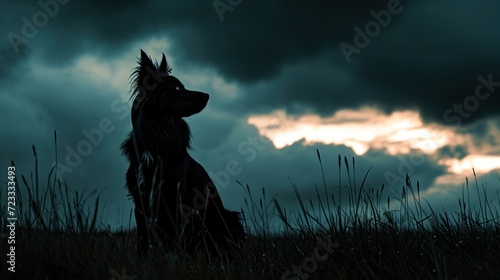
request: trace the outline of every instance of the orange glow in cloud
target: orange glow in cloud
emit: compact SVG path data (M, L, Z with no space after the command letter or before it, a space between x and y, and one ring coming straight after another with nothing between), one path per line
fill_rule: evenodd
M410 152L411 149L419 149L425 152L430 153L443 146L448 142L449 137L453 137L452 132L435 127L424 127L422 120L417 112L407 111L395 112L389 115L372 108L364 108L360 110L342 110L327 118L322 118L316 115L306 115L296 118L287 116L285 112L280 110L268 115L253 116L248 119L248 123L257 127L261 134L271 139L275 146L279 149L291 145L296 142L304 139L306 144L322 143L348 146L358 155L362 155L372 148L381 149L385 148L391 155Z
M461 160L455 159L445 159L440 161L440 163L444 164L449 167L449 171L454 173L459 174L472 171L472 168L474 168L476 172L488 172L496 169L500 169L500 157L496 156L478 155L469 155Z
M481 147L475 146L472 136L459 133L449 127L436 124L425 124L417 111L396 111L388 115L374 108L365 107L358 110L341 110L329 117L321 117L317 115L309 114L296 117L287 115L285 111L278 110L270 114L248 117L248 123L255 126L261 135L269 138L278 150L304 139L304 145L311 145L317 143L340 145L344 145L351 148L358 155L363 155L370 149L384 150L391 155L405 154L418 150L433 157L438 149L447 145L456 146L460 145L465 146L472 154L460 160L456 159L439 159L438 163L446 165L449 171L456 174L461 174L466 170L470 171L473 167L478 171L488 172L500 167L500 157L494 156L481 155Z

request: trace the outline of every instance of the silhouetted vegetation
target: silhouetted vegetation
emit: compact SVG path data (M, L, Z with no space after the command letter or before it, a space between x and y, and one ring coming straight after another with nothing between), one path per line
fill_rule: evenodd
M338 171L347 170L348 178L338 178L338 186L316 187L317 197L315 202L303 200L296 186L292 183L291 190L295 192L301 210L289 213L275 198L267 199L265 189L257 200L251 192L251 187L245 186L249 196L246 200L245 225L249 234L245 247L229 261L208 259L202 255L173 254L154 247L145 261L137 254L135 229L125 224L126 231L110 232L99 220L101 210L98 192L69 192L66 184L58 180L54 170L49 175L47 181L41 181L38 172L38 159L35 148L35 171L27 178L18 173L17 184L18 217L16 235L16 272L12 273L6 270L6 242L2 241L1 255L2 265L1 279L304 279L500 279L500 232L499 197L486 199L484 187L467 182L462 196L458 201L460 211L438 214L420 195L419 182L415 187L408 176L398 198L385 194L384 187L374 188L364 185L367 173L359 186L355 182L354 162L338 157ZM2 231L6 230L6 206L0 209ZM475 208L467 202L473 192L481 201ZM276 225L269 219L274 216L282 223L279 231L269 229ZM6 202L5 191L2 191L0 199ZM321 157L317 155L323 172ZM340 201L347 196L347 202Z

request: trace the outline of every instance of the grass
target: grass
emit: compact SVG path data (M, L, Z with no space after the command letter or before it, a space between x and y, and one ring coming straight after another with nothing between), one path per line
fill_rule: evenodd
M366 173L360 185L356 184L355 162L338 157L338 186L327 186L321 156L318 151L323 187L315 187L317 200L304 201L297 187L291 181L291 186L300 207L300 211L288 211L274 198L268 199L264 188L259 199L254 198L250 186L244 186L249 196L245 201L245 225L250 234L246 246L230 261L221 263L198 256L173 255L160 249L153 250L146 260L140 258L135 247L135 230L128 225L129 230L111 232L99 221L100 205L98 192L69 193L67 184L58 180L53 168L44 184L39 180L37 152L34 147L35 170L28 179L22 176L16 180L17 189L16 260L16 273L6 271L6 253L9 249L5 241L1 241L1 279L149 279L500 279L500 232L499 197L492 201L486 200L486 189L476 182L472 186L467 180L462 196L458 201L459 211L438 213L421 197L419 182L414 186L408 175L398 198L385 195L384 186L373 188L365 186ZM477 208L469 204L471 190L476 192L480 201ZM8 234L6 219L0 219L1 230ZM276 230L271 217L279 217L280 230ZM0 208L0 216L7 217L7 207ZM1 202L8 201L3 190L0 195ZM340 178L341 170L347 171L347 178Z

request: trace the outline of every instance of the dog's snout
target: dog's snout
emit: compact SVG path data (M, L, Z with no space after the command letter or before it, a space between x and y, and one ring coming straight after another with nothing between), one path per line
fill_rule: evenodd
M209 99L209 94L205 93L203 93L203 98L206 99L207 102Z

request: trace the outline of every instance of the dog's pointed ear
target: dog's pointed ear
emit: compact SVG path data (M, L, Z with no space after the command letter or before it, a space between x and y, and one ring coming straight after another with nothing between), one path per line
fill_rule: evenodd
M159 69L160 72L167 72L167 68L168 68L166 60L164 53L162 53L162 58Z
M157 69L155 65L152 61L150 57L141 49L141 56L138 62L139 66L136 68L135 75L137 75L135 80L136 86L145 87L144 83L146 83L150 76L157 72Z
M145 70L146 70L146 67L151 67L152 69L156 69L155 65L153 63L148 55L141 49L141 57L139 63L142 69Z

